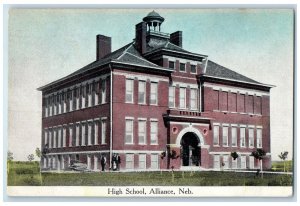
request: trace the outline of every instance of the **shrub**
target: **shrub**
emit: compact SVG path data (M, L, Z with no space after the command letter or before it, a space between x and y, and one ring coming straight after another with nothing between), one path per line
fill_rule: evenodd
M33 174L37 172L33 169L31 168L16 168L15 170L16 174L20 175L25 174Z

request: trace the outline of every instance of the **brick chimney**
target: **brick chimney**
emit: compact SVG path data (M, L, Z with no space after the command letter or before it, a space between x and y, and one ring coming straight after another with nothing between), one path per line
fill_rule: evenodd
M144 54L146 51L146 39L147 27L146 22L142 22L136 25L136 31L135 44L138 51L142 54Z
M170 35L170 42L180 47L182 47L182 31L177 31L171 34Z
M99 34L98 36L97 34L96 41L97 46L96 51L96 59L99 60L101 59L108 54L111 53L111 37L109 37L102 35Z

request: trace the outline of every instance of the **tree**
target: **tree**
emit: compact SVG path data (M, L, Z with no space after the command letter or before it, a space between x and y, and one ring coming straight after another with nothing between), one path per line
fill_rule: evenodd
M41 157L41 152L39 148L37 147L35 151L36 156L39 158Z
M28 161L30 161L30 162L34 160L34 155L33 154L29 154L27 157Z
M251 156L254 156L254 158L260 161L260 169L262 173L263 170L262 165L262 161L266 154L266 152L262 149L256 149L256 151L253 151L251 154ZM263 172L262 174L262 179L263 177Z
M238 156L237 152L231 152L231 156L235 161L237 159L239 155Z
M277 156L282 160L283 160L284 164L284 173L286 169L285 168L285 161L287 158L288 152L286 151L283 152L282 151L280 155Z
M11 161L15 158L13 158L13 153L10 151L8 151L7 154L7 161Z

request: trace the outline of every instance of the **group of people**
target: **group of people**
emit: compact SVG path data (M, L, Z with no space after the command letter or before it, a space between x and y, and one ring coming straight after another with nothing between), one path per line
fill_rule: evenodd
M113 153L111 162L111 166L110 170L111 169L114 171L118 171L120 168L121 159L119 154ZM106 156L104 155L102 155L101 159L101 163L102 171L105 171L107 160Z

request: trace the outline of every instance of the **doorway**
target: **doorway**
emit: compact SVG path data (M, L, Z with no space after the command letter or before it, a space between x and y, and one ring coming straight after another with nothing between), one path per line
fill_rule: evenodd
M200 142L199 139L195 133L191 132L187 132L187 133L183 135L180 143L181 145L182 167L183 166L201 166L201 149L199 145Z

